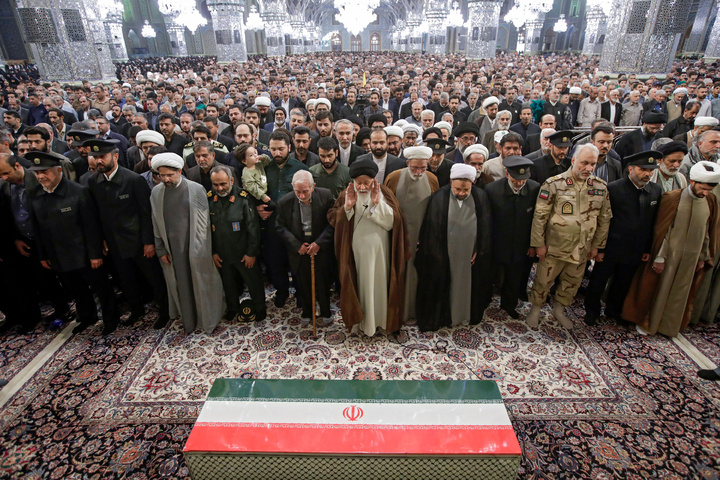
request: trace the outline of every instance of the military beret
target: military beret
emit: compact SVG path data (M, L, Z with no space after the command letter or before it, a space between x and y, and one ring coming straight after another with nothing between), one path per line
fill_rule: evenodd
M375 178L379 171L377 164L371 159L365 160L357 160L350 165L349 169L351 178L355 179L356 178L363 175Z

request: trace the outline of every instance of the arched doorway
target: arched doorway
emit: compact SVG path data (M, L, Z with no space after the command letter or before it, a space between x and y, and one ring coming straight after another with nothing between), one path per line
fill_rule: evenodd
M381 38L379 33L375 32L370 37L370 51L373 52L380 52L381 50Z
M351 40L351 51L354 52L361 52L362 50L362 37L359 35L351 35L350 42Z
M340 52L343 50L342 45L342 37L338 34L336 34L332 36L331 41L331 51L336 52Z

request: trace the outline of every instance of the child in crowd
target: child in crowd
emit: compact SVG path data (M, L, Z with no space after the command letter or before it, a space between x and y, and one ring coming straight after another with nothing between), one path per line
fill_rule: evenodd
M256 199L268 206L267 210L273 210L275 205L267 194L267 179L264 168L268 165L271 159L268 155L258 155L256 148L248 144L241 144L235 151L236 160L244 166L242 173L242 187Z

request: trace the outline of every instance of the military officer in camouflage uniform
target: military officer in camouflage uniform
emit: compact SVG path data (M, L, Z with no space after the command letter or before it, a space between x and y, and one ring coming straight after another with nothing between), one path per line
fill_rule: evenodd
M196 142L205 141L209 141L212 145L217 158L223 159L228 152L227 148L221 143L210 139L210 130L203 125L199 125L191 130L191 133L193 141L184 145L183 150L183 159L185 160L186 170L197 165L194 152L194 146Z
M572 167L565 172L550 178L541 185L536 204L531 233L531 247L535 247L539 261L530 297L532 308L526 320L532 329L538 325L541 308L556 278L561 279L554 298L553 316L564 327L570 329L573 325L565 314L565 308L571 304L583 278L586 262L596 257L599 250L605 247L612 215L609 201L607 183L592 174L599 158L599 150L589 143L579 147L572 159Z
M260 252L260 232L259 217L251 197L234 183L232 169L224 165L216 165L210 172L213 189L208 195L212 237L213 260L221 276L227 304L226 320L233 320L240 312L239 298L243 289L243 282L247 285L255 310L255 320L263 320L266 316L265 296L262 278L256 258Z

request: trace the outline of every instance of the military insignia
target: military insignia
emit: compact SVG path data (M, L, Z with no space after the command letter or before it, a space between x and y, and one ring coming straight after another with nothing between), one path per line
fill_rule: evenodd
M207 193L208 198L212 197L212 193L213 192L209 191Z
M35 158L34 161L35 164L38 165L42 162L41 161L39 158Z
M80 136L76 136L74 137L75 141L79 141L81 140Z
M234 203L235 199L235 198L234 194L233 196L231 196L229 200L231 202L229 203Z
M247 197L247 195L248 195L246 191L242 191L240 194L241 197Z
M232 222L232 230L235 232L240 231L240 222Z
M93 147L93 150L94 152L98 152L99 151L99 147L97 145Z
M587 181L587 185L589 186L593 186L593 182L592 178L589 178Z
M211 225L211 228L214 233L215 230L215 225Z
M521 175L525 173L525 169L524 168L520 168L522 169L519 169L519 172Z
M549 191L545 190L541 190L539 196L540 199L547 200L549 197Z
M567 143L568 142L568 138L567 137L563 137L562 141L563 143Z
M597 196L604 196L605 192L604 190L598 189L588 190L588 195Z
M219 201L218 200L218 196L216 195L214 195L213 200L215 202ZM211 194L210 191L209 194Z
M65 207L60 210L61 213L67 213L72 211L72 208L70 207Z
M435 144L434 149L440 149L440 144Z
M566 179L566 185L571 186L573 185L573 179L569 177L567 178Z
M561 213L565 215L569 215L573 214L573 204L570 202L566 202L562 205L561 209Z
M655 163L655 159L653 157L649 157L648 162L648 164L653 164Z

